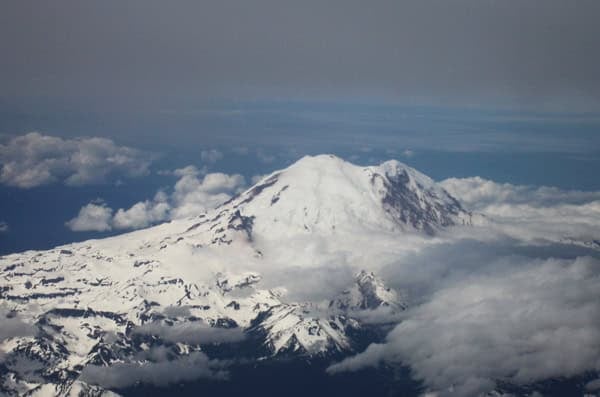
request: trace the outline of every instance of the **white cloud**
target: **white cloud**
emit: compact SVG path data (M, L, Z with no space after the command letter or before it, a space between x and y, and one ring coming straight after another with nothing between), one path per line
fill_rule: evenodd
M90 203L81 208L77 216L66 223L66 226L73 231L79 232L80 231L108 231L112 229L111 223L112 213L114 211L103 203L98 204Z
M8 223L4 221L0 221L0 233L5 233L9 231L9 227Z
M215 207L231 198L231 195L237 193L245 183L244 177L238 174L230 175L219 173L206 174L201 180L197 173L187 173L182 175L175 185L173 195L172 193L173 208L171 212L171 218L181 218L195 215L206 211Z
M568 191L550 187L521 186L497 183L479 178L450 179L443 182L444 187L469 208L487 215L488 221L474 227L449 230L433 243L397 257L397 261L381 268L381 276L392 286L408 294L411 308L396 319L398 323L383 343L371 345L363 352L331 366L329 372L353 371L382 364L410 366L412 375L421 380L436 395L475 396L498 388L497 381L525 385L556 377L567 377L600 370L600 246L597 242L600 235L600 192Z
M541 207L559 204L582 204L588 202L600 200L600 192L590 191L564 190L553 187L544 186L540 187L499 183L479 177L471 177L469 178L449 178L440 183L447 191L458 199L469 208L478 211L483 211L491 205L506 204L524 204Z
M113 227L117 229L137 229L147 227L151 225L168 219L169 213L171 207L167 200L169 200L164 192L159 190L152 201L148 200L134 204L133 206L126 210L120 209L116 212L112 220Z
M597 240L600 235L600 192L592 191L571 191L550 187L538 187L506 184L501 184L478 177L471 178L451 178L441 182L442 186L469 209L487 215L493 222L492 226L515 237L523 239L551 239L555 241L567 238L573 238L585 241Z
M68 185L82 185L105 182L110 176L117 176L136 177L146 175L152 158L148 155L138 150L123 146L118 146L110 139L94 137L88 138L65 139L41 134L36 132L32 132L27 134L13 138L5 144L0 146L0 183L21 188L30 188L56 182L62 182Z
M534 260L505 273L478 274L436 291L429 300L413 309L389 334L384 343L371 345L366 351L329 367L330 372L358 370L367 366L375 366L382 362L394 364L405 363L410 364L414 375L433 390L445 394L468 396L491 390L498 379L519 384L526 384L553 377L574 375L600 369L600 302L597 298L600 290L600 261L592 258L578 258L570 260L549 259L544 261Z
M246 184L244 177L238 174L209 173L204 175L205 171L192 166L174 170L172 174L179 177L170 195L162 191L157 192L153 199L138 202L127 209L119 209L113 214L113 210L104 204L89 203L80 209L78 216L66 223L69 228L74 231L108 231L114 229L137 229L146 227L163 221L197 215L215 207L228 200Z
M414 151L413 151L409 149L406 149L402 151L402 155L407 158L410 158L414 156Z

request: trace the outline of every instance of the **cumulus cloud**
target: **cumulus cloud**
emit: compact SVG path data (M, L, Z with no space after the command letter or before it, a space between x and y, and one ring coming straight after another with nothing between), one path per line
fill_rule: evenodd
M224 362L217 360L213 360L201 352L193 352L187 355L169 360L156 360L156 355L152 357L155 361L149 360L130 362L120 362L107 366L87 365L80 374L80 380L107 388L124 388L139 383L149 384L157 386L164 386L175 383L205 378L214 379L226 379L228 374L224 369Z
M214 173L206 174L201 180L198 173L188 169L188 173L182 175L175 185L172 196L173 206L171 213L171 218L181 218L195 215L211 209L228 200L231 196L239 191L245 184L245 180L243 176L238 174L230 175L222 173Z
M73 231L79 232L80 231L108 231L112 229L112 216L113 210L102 203L89 203L81 208L77 216L66 223L66 226Z
M158 191L153 200L147 200L142 202L138 202L128 209L119 209L115 214L112 220L113 227L117 229L135 229L147 227L151 225L168 219L169 213L171 207L168 201L168 196L162 191Z
M201 161L207 163L214 163L222 159L223 157L223 153L218 150L214 149L209 149L211 150L202 150L201 153Z
M8 223L4 221L0 221L0 233L5 233L9 231L9 227Z
M134 333L157 336L167 341L175 343L200 344L229 343L241 341L245 337L242 328L225 328L213 327L200 321L192 322L177 323L170 325L159 322L148 323L135 328Z
M117 145L110 139L96 137L88 138L65 139L41 134L37 132L33 132L20 136L14 137L5 144L0 144L0 183L21 188L30 188L51 183L60 182L73 186L105 182L111 176L136 177L146 175L152 159L149 155L133 148Z
M597 298L600 290L600 260L587 257L581 257L571 260L552 259L522 263L518 269L502 274L479 274L436 291L427 302L414 308L388 335L384 344L372 344L367 350L330 367L328 372L351 371L385 362L394 364L407 363L411 366L414 376L424 381L427 386L443 395L452 392L464 396L475 395L493 389L497 380L523 384L558 376L571 376L585 372L600 370L600 302Z
M115 229L137 229L168 220L193 216L199 214L216 207L229 199L246 185L244 177L238 174L208 173L193 166L189 166L176 170L171 173L179 178L170 194L161 190L156 193L153 199L141 201L126 209L121 208L115 211L103 203L89 203L80 209L78 216L67 222L67 227L74 231L107 231Z

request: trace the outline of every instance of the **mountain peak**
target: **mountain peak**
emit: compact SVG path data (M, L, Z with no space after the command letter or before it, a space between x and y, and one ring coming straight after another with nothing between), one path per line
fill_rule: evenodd
M470 219L457 201L431 179L406 165L394 160L375 166L357 166L330 154L303 158L287 168L273 173L249 189L211 212L114 237L77 243L42 252L31 251L0 258L0 276L8 282L0 290L0 298L11 305L5 319L31 325L26 335L11 339L5 355L13 385L0 384L11 391L50 387L48 394L58 395L76 380L87 365L106 366L137 363L151 345L164 347L175 357L186 357L233 342L255 347L254 354L292 354L325 355L351 351L362 336L370 332L369 318L384 312L396 313L405 308L400 292L389 288L375 275L381 267L396 260L404 242L422 240L422 236ZM367 269L328 292L310 286L320 276L317 269L337 269L340 264L354 270ZM30 377L27 368L30 357L48 370Z
M230 206L241 211L246 216L254 216L254 231L279 236L300 233L351 231L369 229L385 231L423 231L430 235L442 227L470 222L470 214L461 207L460 203L430 178L414 169L396 160L387 161L377 166L358 166L333 155L305 156L287 168L273 173L223 207Z

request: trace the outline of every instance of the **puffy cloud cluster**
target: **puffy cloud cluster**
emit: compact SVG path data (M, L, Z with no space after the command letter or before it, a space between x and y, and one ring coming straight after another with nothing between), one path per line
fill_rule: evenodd
M373 344L365 351L330 367L329 371L355 370L380 363L409 363L416 377L424 381L431 388L444 394L452 392L462 396L476 395L494 388L496 380L525 384L553 377L570 376L600 369L600 302L597 298L600 291L600 261L589 257L570 260L549 259L542 262L521 263L518 269L509 272L475 275L436 291L424 304L415 307L389 334L384 344Z
M187 355L169 359L168 351L164 348L158 347L144 353L145 357L139 357L137 361L127 362L121 362L106 366L89 365L84 368L79 379L85 382L107 388L123 388L140 383L162 386L180 382L190 381L198 379L226 379L228 374L224 368L225 363L218 360L211 359L202 352L193 352Z
M213 208L226 201L246 184L244 177L238 174L211 173L207 174L193 166L188 166L184 168L175 170L172 174L179 177L170 195L161 190L156 193L153 199L141 201L126 209L121 208L115 211L103 203L89 203L81 208L78 215L65 224L73 231L107 231L115 229L137 229L146 227L163 221L196 215Z
M41 134L37 132L32 132L24 135L15 137L4 144L0 144L0 183L21 188L30 188L56 182L63 182L68 185L82 185L105 182L110 176L117 177L136 177L146 175L153 157L136 149L117 145L110 139L96 137L88 138L66 139Z
M176 175L180 176L180 179L176 182L172 196L173 203L172 218L181 218L194 215L215 207L232 197L230 196L236 193L246 184L245 179L242 175L236 174L230 175L222 173L211 173L207 174L201 179L200 177L202 173L194 167L188 167L176 171Z
M5 233L9 231L9 227L8 223L4 221L0 221L0 233Z
M112 216L113 210L105 205L102 201L96 203L92 202L82 207L77 216L66 223L66 226L73 231L107 231L112 229Z

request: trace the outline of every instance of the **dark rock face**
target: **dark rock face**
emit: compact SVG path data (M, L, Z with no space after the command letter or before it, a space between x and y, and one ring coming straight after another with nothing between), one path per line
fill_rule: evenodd
M235 212L229 220L227 228L236 231L242 231L246 234L248 241L252 241L252 232L254 220L255 216L243 216L238 209Z
M376 173L372 175L371 183L375 184L378 179L384 187L384 195L382 201L383 208L397 221L403 224L412 226L416 229L424 231L432 236L437 228L451 226L456 224L456 217L462 214L468 214L454 197L445 192L444 201L435 191L429 190L417 183L418 190L421 196L414 190L410 186L411 179L406 170L394 175L387 174L384 176Z

